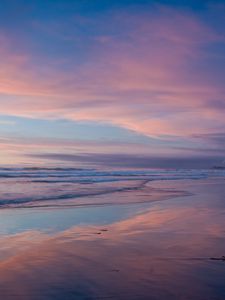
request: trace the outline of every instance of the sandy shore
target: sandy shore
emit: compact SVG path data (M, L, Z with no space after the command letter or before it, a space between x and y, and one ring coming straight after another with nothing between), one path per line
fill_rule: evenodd
M61 299L132 299L168 299L220 300L225 299L225 262L210 258L219 258L225 254L225 185L222 179L205 180L186 180L151 183L151 188L164 190L164 194L169 193L170 197L161 198L162 201L116 205L89 206L77 208L19 209L0 210L1 237L0 242L0 294L3 299ZM178 195L170 196L178 191L185 191L189 194ZM114 193L108 201L113 202Z

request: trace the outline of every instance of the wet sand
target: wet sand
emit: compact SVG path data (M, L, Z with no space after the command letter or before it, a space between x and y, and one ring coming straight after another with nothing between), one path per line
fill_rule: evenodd
M122 299L146 299L161 300L168 299L225 300L225 262L221 260L215 260L210 258L221 258L225 253L225 179L208 179L206 180L186 180L148 183L156 191L161 191L164 196L155 200L136 203L129 203L126 196L126 202L121 205L121 199L116 199L117 205L109 205L117 197L116 193L103 197L109 197L107 205L64 208L41 208L5 209L0 211L1 236L0 241L0 295L2 299L36 299ZM130 191L133 198L138 197L134 191Z

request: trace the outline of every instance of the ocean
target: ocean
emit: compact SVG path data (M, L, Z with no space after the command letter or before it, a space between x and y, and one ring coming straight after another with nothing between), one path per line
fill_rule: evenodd
M90 199L93 199L92 204L97 204L101 203L102 196L113 193L124 195L132 191L143 191L150 182L155 181L176 180L193 179L197 180L200 179L225 177L225 170L220 170L208 169L210 170L164 169L136 170L98 170L94 169L64 168L59 167L53 168L24 167L26 168L0 168L0 208L13 207L48 206L85 205L86 202L90 204ZM136 202L143 201L143 196L140 192L136 197Z
M28 168L1 168L0 175L0 298L6 300L89 300L104 299L127 300L225 300L225 197L225 170L178 170L167 169L135 170L107 170L64 168Z

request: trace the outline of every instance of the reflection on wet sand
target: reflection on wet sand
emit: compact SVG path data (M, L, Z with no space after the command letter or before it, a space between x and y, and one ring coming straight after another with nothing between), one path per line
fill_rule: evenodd
M37 231L29 231L5 236L0 239L0 294L3 299L58 299L62 300L67 299L167 299L221 300L225 298L225 289L224 285L225 271L225 265L223 261L213 261L209 257L219 257L225 254L225 205L223 197L225 190L224 182L209 181L189 181L164 183L164 187L168 189L177 188L186 189L196 194L188 197L182 197L162 202L156 202L149 206L147 210L105 226L97 225L75 226L65 230L53 233Z

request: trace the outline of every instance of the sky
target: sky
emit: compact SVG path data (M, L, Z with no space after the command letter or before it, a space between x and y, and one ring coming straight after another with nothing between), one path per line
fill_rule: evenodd
M117 167L166 167L205 168L223 164L225 157L225 84L225 1L186 1L166 0L162 1L134 0L0 0L0 165L52 164L89 165Z

